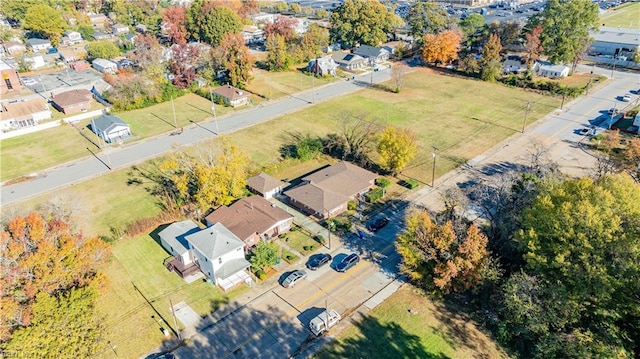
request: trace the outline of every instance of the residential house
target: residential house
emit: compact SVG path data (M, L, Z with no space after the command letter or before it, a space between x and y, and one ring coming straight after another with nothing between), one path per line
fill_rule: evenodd
M87 50L83 47L68 47L59 49L59 54L60 60L64 61L65 63L69 63L84 59L87 57Z
M147 33L147 26L143 24L139 24L135 26L135 31L139 33L143 34Z
M200 269L208 278L221 287L226 290L240 283L250 283L250 277L246 270L250 267L250 263L245 259L244 242L237 237L221 223L217 223L212 226L200 231L185 236L186 241L189 245L192 255L193 260Z
M263 172L248 179L247 180L247 186L252 192L260 195L267 199L273 198L275 196L281 193L285 187L289 185L289 183L281 181Z
M569 70L570 70L568 66L560 65L554 65L548 62L536 62L533 67L534 72L539 76L551 78L561 78L565 77L569 75Z
M331 57L338 66L344 70L349 71L354 71L361 68L365 67L367 64L367 60L360 56L355 54L339 51L332 53Z
M322 57L310 60L307 66L307 71L316 75L325 76L330 76L328 75L334 76L336 75L335 71L338 67L338 66L331 56Z
M272 204L261 196L256 195L248 197L241 198L229 206L221 206L210 214L205 219L208 226L220 223L222 224L241 240L243 241L247 249L251 248L263 240L268 240L286 232L292 227L293 216L282 209Z
M111 143L121 141L131 136L130 126L116 115L104 114L103 115L91 121L91 130L106 143Z
M513 59L507 58L502 65L502 70L503 74L514 74L524 72L528 69L527 68L526 64L523 64L521 60L517 59Z
M241 34L243 36L246 45L257 43L264 41L264 31L256 26L248 25L244 25Z
M24 59L25 63L27 63L29 69L33 70L44 67L47 65L42 55L36 55L38 56L34 56L26 57Z
M118 23L113 25L112 25L111 29L113 35L118 36L124 34L129 33L129 27L123 24Z
M106 15L102 14L92 14L88 15L90 23L95 27L104 27L107 22L108 22L108 18Z
M168 269L174 270L182 277L186 279L199 272L199 268L195 264L189 244L186 239L186 236L193 234L201 230L199 226L191 220L183 220L185 221L175 222L169 225L158 233L158 237L163 248L173 256L172 260L166 264Z
M253 14L249 15L249 18L256 24L274 23L278 15L277 14L265 13L259 13L257 14Z
M353 53L363 57L370 63L380 63L389 60L390 52L384 49L379 47L375 47L367 45L362 45L357 47Z
M95 40L101 40L110 39L111 37L111 35L107 33L99 31L97 31L93 33L92 36Z
M72 30L68 30L64 32L63 37L62 43L66 45L71 45L79 43L81 43L83 40L81 33Z
M221 98L224 100L225 104L232 107L236 107L249 104L249 93L243 90L239 89L228 84L217 88L212 92L216 98Z
M350 163L343 161L302 178L302 184L283 193L289 198L289 203L293 206L308 214L313 215L322 219L337 215L347 210L349 200L358 200L374 186L377 175L371 172Z
M38 122L52 118L52 113L45 99L37 98L32 100L12 102L3 102L0 107L0 130L4 131L9 130L35 126Z
M81 71L86 70L90 68L90 64L87 62L83 60L78 60L80 61L75 61L70 64L71 69L72 69L75 71Z
M56 94L51 96L51 101L54 108L65 114L70 114L88 111L91 107L92 96L89 90L83 89L76 89Z
M26 51L26 47L23 43L16 41L8 41L4 43L4 47L7 53L11 56L18 56L22 54Z
M22 89L22 87L16 70L3 61L0 61L0 74L2 77L2 82L0 82L0 95L6 94L10 92L14 92L19 93Z
M634 125L637 131L637 134L640 135L640 111L634 118L632 125L633 127Z
M118 67L117 63L105 59L97 58L92 61L92 67L98 71L103 73L114 74L118 71Z
M31 49L33 52L38 52L45 51L53 46L51 44L50 40L45 39L31 38L26 41L26 43L27 47Z

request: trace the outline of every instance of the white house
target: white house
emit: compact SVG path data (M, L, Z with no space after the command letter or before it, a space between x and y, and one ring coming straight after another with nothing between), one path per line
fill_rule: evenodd
M27 47L31 48L34 52L46 51L48 49L52 47L50 40L34 38L29 38L26 42Z
M27 57L23 59L28 65L31 70L33 70L44 67L47 65L42 55L38 55L38 56Z
M118 69L118 67L116 63L109 60L98 58L97 58L93 60L92 65L96 70L100 72L105 73L115 74Z
M189 245L185 238L185 237L201 230L191 219L178 222L174 222L158 233L160 240L162 246L185 267L186 267L194 263L193 260L192 255L189 249Z
M640 111L635 117L632 125L637 127L637 132L640 136Z
M123 24L121 24L117 23L119 24L114 24L112 27L112 31L113 35L119 35L129 33L129 27Z
M539 76L551 78L561 78L565 77L569 75L569 67L562 65L554 65L550 63L546 62L536 62L533 68L534 72Z
M72 30L68 30L64 32L64 38L68 39L68 43L70 44L74 44L82 42L83 40L81 33Z
M109 115L105 114L91 121L91 128L93 132L101 138L104 142L111 143L122 140L131 136L130 126L120 118L114 115Z
M33 126L44 120L50 119L52 115L51 111L46 101L42 98L32 99L32 100L13 102L5 102L0 105L0 130L4 131L8 130L24 128Z
M314 59L308 62L307 69L308 71L316 75L325 76L331 75L335 76L335 71L338 67L338 65L331 56L327 56Z
M218 223L205 229L189 235L185 237L193 256L194 261L205 275L219 286L226 290L242 282L249 283L251 279L246 270L250 267L250 263L245 259L244 243L221 223Z

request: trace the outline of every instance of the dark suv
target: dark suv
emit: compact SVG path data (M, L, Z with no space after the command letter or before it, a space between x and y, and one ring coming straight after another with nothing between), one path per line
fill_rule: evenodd
M389 219L385 217L381 217L374 220L366 226L372 232L376 232L384 227L389 223Z
M336 270L339 272L345 272L359 263L360 259L360 258L357 253L352 253L346 257L336 265Z

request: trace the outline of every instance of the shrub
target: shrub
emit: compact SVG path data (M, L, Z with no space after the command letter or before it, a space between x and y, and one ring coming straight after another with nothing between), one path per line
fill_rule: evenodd
M377 186L381 187L382 188L386 188L390 186L391 185L391 181L384 177L378 177L375 182Z
M357 209L358 206L356 201L352 200L351 199L348 203L348 210L352 211Z
M378 187L370 191L365 195L367 202L372 203L378 200L383 197L384 192L382 188Z
M266 275L265 271L261 270L257 270L259 271L256 271L256 275L260 280L264 280L266 279Z
M410 189L414 189L418 187L419 186L419 182L415 179L411 178L412 179L408 179L405 183L406 183L406 187Z
M290 228L291 233L292 232L294 232L298 230L298 227L294 225Z
M325 238L321 235L316 235L315 237L314 235L314 240L321 244L324 244L325 242Z

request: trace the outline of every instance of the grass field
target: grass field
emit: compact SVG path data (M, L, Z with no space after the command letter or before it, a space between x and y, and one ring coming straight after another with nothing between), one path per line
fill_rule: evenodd
M618 7L608 10L607 12L600 16L600 21L603 26L610 27L632 28L636 29L640 28L640 3L636 2L628 2Z
M362 320L338 335L337 340L332 342L315 355L316 359L351 358L371 359L378 358L419 358L423 359L466 358L507 358L506 354L469 319L450 311L440 303L432 302L411 286L405 285L388 299L373 310Z
M254 69L252 74L253 78L246 89L251 92L268 99L275 99L290 95L298 92L310 89L315 86L321 86L337 79L331 78L314 78L301 71L294 70L279 72L271 72L260 69ZM291 68L298 69L307 64L299 64Z

